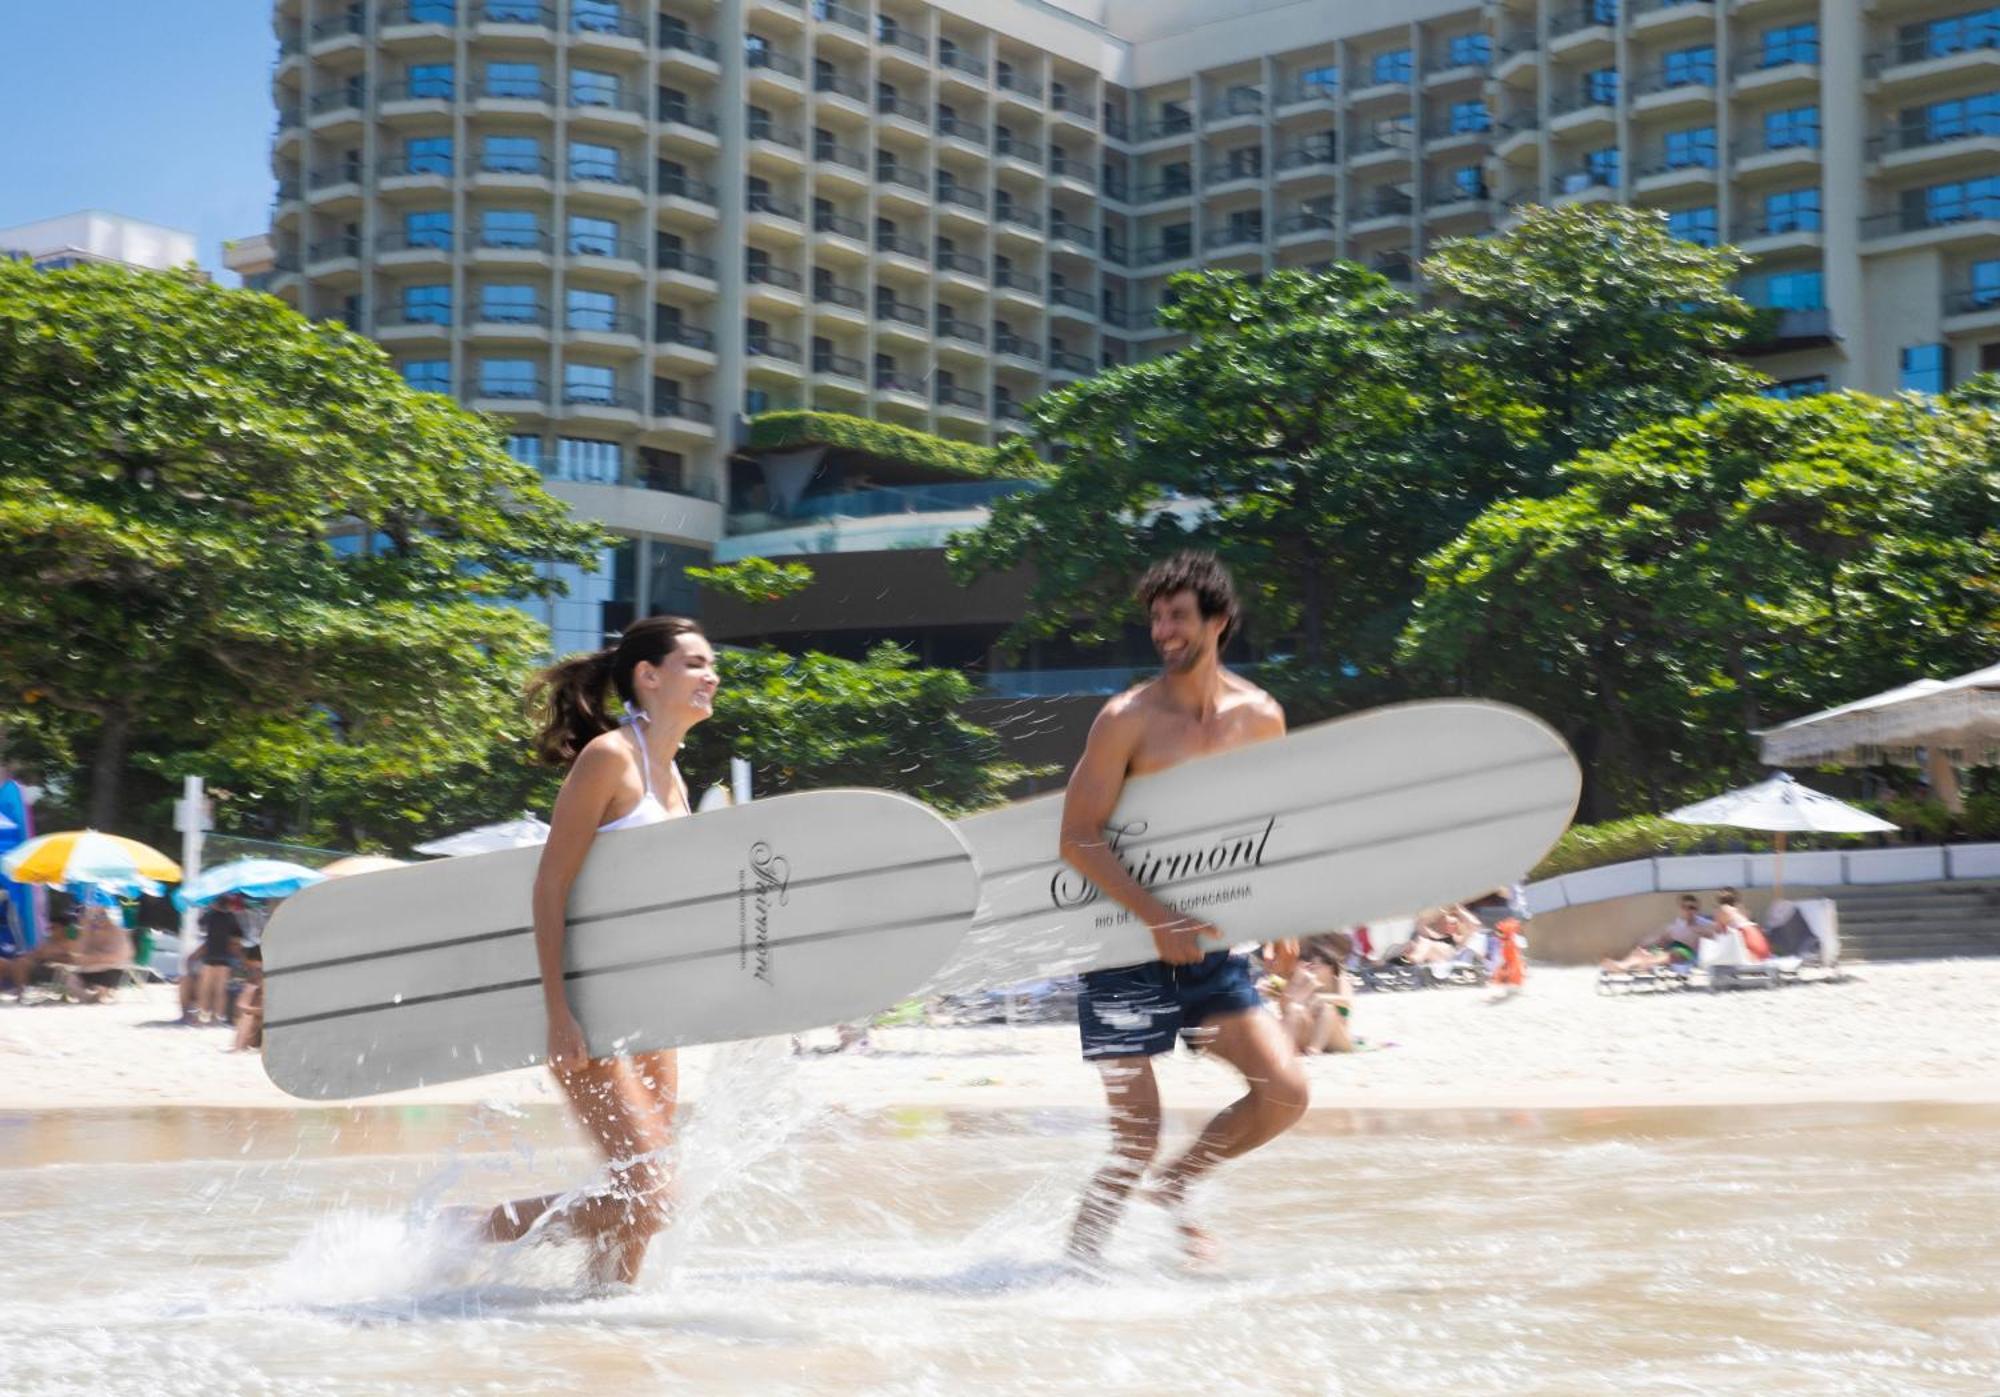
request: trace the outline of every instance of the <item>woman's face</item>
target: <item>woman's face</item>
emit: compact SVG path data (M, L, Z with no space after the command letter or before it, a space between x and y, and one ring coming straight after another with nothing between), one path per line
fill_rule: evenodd
M714 695L719 684L713 649L705 637L691 633L678 636L673 649L656 665L642 662L634 668L634 681L640 701L650 718L690 726L712 715Z

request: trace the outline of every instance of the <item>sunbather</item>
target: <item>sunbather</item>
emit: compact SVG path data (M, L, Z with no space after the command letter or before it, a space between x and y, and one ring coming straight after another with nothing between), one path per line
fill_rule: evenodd
M100 1003L108 1000L133 960L135 947L131 935L106 906L94 904L84 907L74 962L83 1003Z
M1741 908L1739 894L1732 888L1726 888L1718 895L1715 931L1719 933L1735 933L1741 937L1745 949L1753 960L1764 960L1770 958L1771 950L1762 928Z
M1602 960L1602 972L1627 974L1675 966L1694 966L1698 961L1701 940L1715 931L1716 923L1701 914L1699 897L1685 894L1680 900L1678 917L1659 932L1622 958Z

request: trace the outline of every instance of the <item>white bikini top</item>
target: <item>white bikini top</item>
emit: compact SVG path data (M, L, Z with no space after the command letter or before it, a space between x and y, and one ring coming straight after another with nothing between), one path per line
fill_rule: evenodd
M627 814L598 827L598 833L651 825L674 818L654 794L650 776L651 766L650 755L639 729L638 721L628 719L626 725L638 755L644 791L640 802ZM676 763L671 764L677 785L682 782Z

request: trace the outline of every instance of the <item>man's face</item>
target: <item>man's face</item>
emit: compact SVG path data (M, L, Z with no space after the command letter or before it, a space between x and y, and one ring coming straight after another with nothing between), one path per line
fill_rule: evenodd
M1150 609L1151 639L1167 673L1186 672L1217 652L1224 620L1221 616L1203 618L1197 598L1192 590L1182 590L1155 598Z
M1682 920L1692 921L1698 914L1699 908L1697 903L1690 901L1684 901L1680 904Z

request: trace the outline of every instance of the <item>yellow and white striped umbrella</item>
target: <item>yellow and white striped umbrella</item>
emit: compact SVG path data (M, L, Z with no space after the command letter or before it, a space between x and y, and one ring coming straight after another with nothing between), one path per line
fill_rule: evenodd
M178 882L183 875L180 866L165 855L141 842L89 829L46 834L24 842L0 859L0 873L17 882L65 885L134 886L144 882Z

